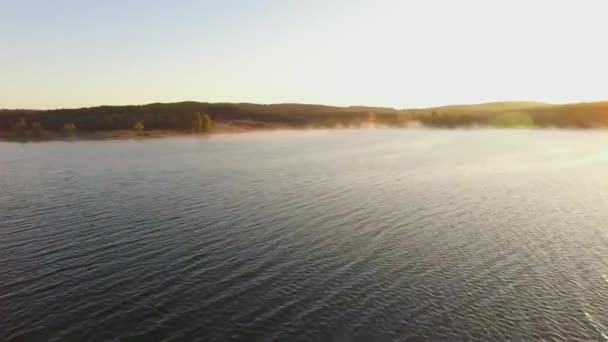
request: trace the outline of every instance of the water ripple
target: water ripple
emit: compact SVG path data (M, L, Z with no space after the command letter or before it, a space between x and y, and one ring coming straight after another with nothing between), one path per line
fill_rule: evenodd
M203 140L180 138L145 142L91 142L83 145L50 143L21 145L0 143L0 303L0 341L122 340L200 341L253 340L417 341L430 340L608 340L608 243L607 218L608 160L602 159L597 146L608 146L608 138L602 133L505 131L349 130L321 134L313 132L224 136Z

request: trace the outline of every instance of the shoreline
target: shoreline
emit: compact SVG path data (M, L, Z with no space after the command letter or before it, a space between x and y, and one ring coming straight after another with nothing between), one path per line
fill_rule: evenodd
M322 129L345 128L386 127L404 128L409 127L425 127L443 129L497 128L572 129L589 129L608 128L608 101L587 103L555 104L532 102L497 102L467 105L456 105L427 108L398 109L382 107L356 106L342 107L294 103L261 105L252 103L214 103L187 101L174 103L156 103L137 105L88 107L84 108L39 110L31 109L0 109L0 140L20 141L27 140L65 140L67 135L73 135L72 139L117 139L134 136L124 132L135 129L137 123L146 128L143 137L155 137L178 134L183 135L195 131L202 131L203 117L207 127L210 121L218 126L212 133L231 133L283 129Z
M523 130L546 131L550 130L569 131L608 131L608 129L603 127L581 128L559 127L505 127L483 126L441 127L435 127L413 124L401 126L381 125L361 125L325 127L321 126L314 126L306 127L277 124L255 123L244 125L240 123L217 123L208 132L200 133L177 130L168 130L162 129L137 132L130 130L96 131L90 131L76 132L71 134L53 131L44 131L40 137L33 137L30 133L27 137L16 138L12 131L0 131L0 142L27 143L37 143L59 141L70 142L112 140L141 140L177 137L198 137L203 138L218 135L224 135L267 132L288 131L331 130L360 129L401 129L405 130L416 129L443 130Z
M110 140L134 140L153 139L173 137L185 137L189 136L200 137L206 137L214 135L236 134L266 132L283 131L287 130L294 131L319 130L361 129L380 128L407 129L422 127L419 125L395 126L381 125L348 125L328 127L320 126L297 126L273 123L249 122L237 121L239 122L219 123L215 123L213 127L207 132L199 133L189 131L160 129L141 132L130 130L94 131L78 131L73 133L69 133L53 131L44 131L40 136L36 137L30 133L24 137L18 138L10 131L0 131L0 142L13 142L17 143L61 141L87 141Z
M203 133L199 133L177 130L170 130L162 129L137 132L130 130L94 131L83 131L72 133L68 133L52 131L44 131L40 136L35 137L30 134L22 138L15 137L13 132L9 131L0 131L0 142L29 143L60 141L88 141L111 140L134 140L153 139L188 136L203 137L221 134L236 134L256 132L265 132L281 130L304 130L304 128L289 127L284 125L258 125L255 127L243 125L227 124L217 123L210 131Z

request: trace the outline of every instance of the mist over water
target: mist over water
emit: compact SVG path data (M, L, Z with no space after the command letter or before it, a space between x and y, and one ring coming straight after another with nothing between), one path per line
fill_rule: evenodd
M376 129L260 133L131 141L0 143L0 341L129 340L234 341L506 340L608 341L608 131L584 131Z

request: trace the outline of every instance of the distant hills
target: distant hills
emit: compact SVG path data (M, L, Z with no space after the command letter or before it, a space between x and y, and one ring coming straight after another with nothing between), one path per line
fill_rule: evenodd
M489 113L495 113L507 111L511 111L525 109L529 109L541 107L548 107L553 105L541 102L521 102L513 101L511 102L493 102L477 104L461 105L452 105L430 108L426 109L433 111L442 111L453 113L480 113L484 112Z
M555 105L535 102L500 102L466 105L456 105L419 109L400 109L358 106L344 107L304 104L280 104L264 105L248 103L226 103L181 102L177 103L155 103L144 105L120 106L104 106L74 109L36 110L0 110L0 131L9 132L19 123L44 129L50 131L60 131L69 125L80 131L107 131L132 129L135 122L142 122L147 130L167 130L190 131L199 113L209 115L213 121L219 124L255 128L273 127L296 128L318 128L380 126L403 127L414 125L445 128L490 126L501 127L528 127L585 128L608 128L608 102L599 102Z
M603 128L608 127L608 102L597 102L570 104L562 104L556 105L537 102L496 102L482 104L449 106L426 109L422 110L423 116L430 111L433 118L427 124L440 126L444 123L454 123L457 127L462 123L470 121L483 125L503 127L521 126L528 127L582 128ZM520 120L501 120L506 118L518 119ZM426 118L422 118L423 123Z

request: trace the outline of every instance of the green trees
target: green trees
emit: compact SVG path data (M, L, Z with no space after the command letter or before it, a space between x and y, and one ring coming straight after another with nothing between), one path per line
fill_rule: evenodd
M33 138L32 123L39 122L44 126L44 135L49 137L57 133L66 134L66 124L73 123L77 126L78 132L85 135L89 132L134 130L136 119L145 124L145 132L157 130L181 131L190 133L213 131L213 122L228 124L262 127L269 125L294 128L307 127L325 127L357 125L365 121L381 125L396 126L405 126L412 122L418 122L424 126L439 127L468 127L485 126L508 127L554 127L573 128L608 127L608 101L604 102L558 105L515 103L500 103L465 106L451 106L436 108L398 110L387 108L353 107L338 107L290 104L264 105L246 104L185 102L164 104L158 103L139 106L107 106L73 109L41 110L8 110L0 109L0 128L1 136Z
M144 130L144 124L140 121L136 121L134 125L133 130L138 133L142 133Z
M516 111L512 112L508 112L502 113L494 117L491 121L492 126L496 127L505 128L529 128L534 127L535 124L534 121L529 114L524 111Z

